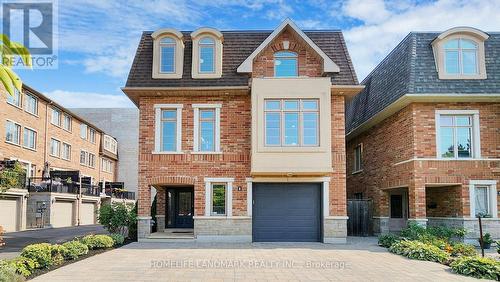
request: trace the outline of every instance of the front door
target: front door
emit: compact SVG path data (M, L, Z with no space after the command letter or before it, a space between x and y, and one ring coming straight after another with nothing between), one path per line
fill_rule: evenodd
M390 214L389 231L399 231L406 227L408 216L408 209L407 194L405 190L400 192L394 192L390 194Z
M166 228L193 228L194 200L194 194L192 188L170 188L165 192L167 192L166 199L167 197L166 206L167 213Z

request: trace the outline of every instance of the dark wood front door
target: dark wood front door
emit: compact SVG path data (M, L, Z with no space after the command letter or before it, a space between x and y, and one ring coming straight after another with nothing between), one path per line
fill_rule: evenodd
M166 207L167 213L166 228L193 228L194 200L194 194L192 188L169 188L166 192Z

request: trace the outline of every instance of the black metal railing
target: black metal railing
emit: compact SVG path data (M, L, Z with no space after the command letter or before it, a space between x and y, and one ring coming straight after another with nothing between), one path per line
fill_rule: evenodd
M95 185L86 184L82 183L81 186L81 191L82 195L95 196L100 196L100 193L101 189L99 186Z
M39 177L32 177L29 178L27 187L29 192L51 192L62 193L79 194L79 189L80 183L71 182L55 179Z
M121 191L117 189L113 188L105 188L105 194L108 196L115 198L122 199L126 199L135 200L135 192Z

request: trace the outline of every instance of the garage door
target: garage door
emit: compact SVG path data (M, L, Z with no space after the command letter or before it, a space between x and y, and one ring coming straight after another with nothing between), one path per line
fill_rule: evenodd
M12 232L17 231L17 226L19 215L18 201L15 199L0 199L0 224L6 232Z
M253 241L258 242L312 242L321 240L321 193L320 184L308 183L291 184L289 183L274 183L270 184L254 184L253 193Z
M53 206L53 221L52 223L53 227L65 227L72 226L73 224L73 202L60 201L56 201Z
M81 210L80 217L81 219L80 224L83 225L95 224L94 220L95 216L95 204L92 202L83 202L81 206Z

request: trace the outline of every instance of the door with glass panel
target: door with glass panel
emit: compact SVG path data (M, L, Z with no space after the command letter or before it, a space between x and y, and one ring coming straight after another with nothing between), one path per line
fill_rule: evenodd
M171 188L166 190L166 207L167 213L166 228L193 228L194 200L194 194L192 188Z

